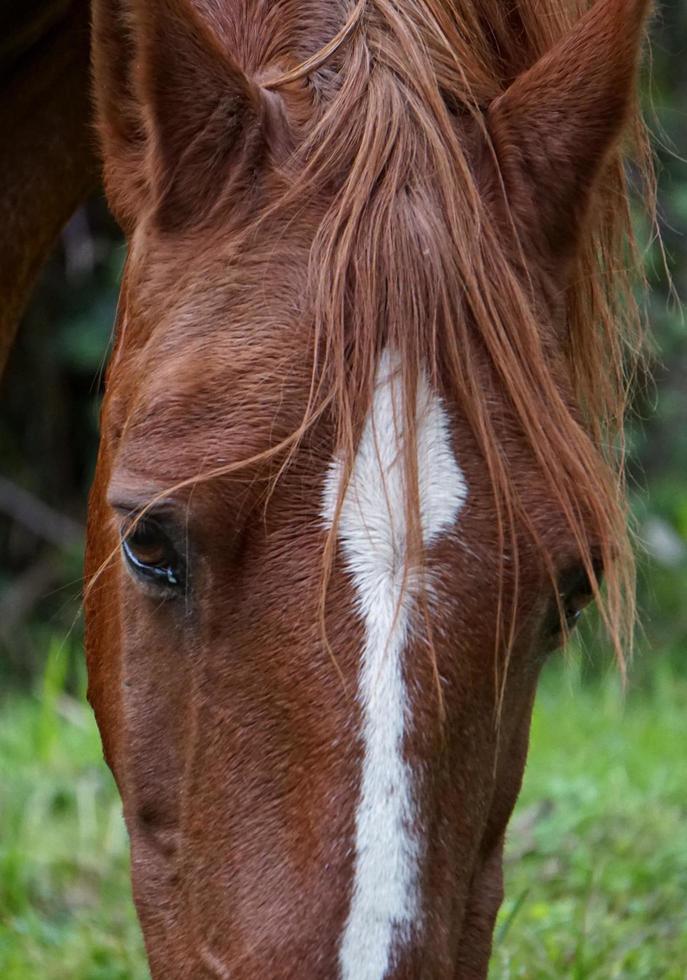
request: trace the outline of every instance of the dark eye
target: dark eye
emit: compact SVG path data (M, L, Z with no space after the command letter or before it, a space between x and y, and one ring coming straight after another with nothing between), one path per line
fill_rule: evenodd
M168 590L184 590L186 576L184 561L167 533L157 520L144 517L132 520L122 530L122 551L129 568L135 575L148 583L160 586Z
M547 632L553 637L562 639L575 628L584 610L594 598L594 587L584 566L580 565L569 569L560 578L558 584L558 595L552 606L549 619ZM601 562L596 560L592 562L593 573L599 584L603 574Z
M568 629L572 629L577 623L583 611L593 598L593 588L586 571L580 569L574 581L565 588L559 595L565 624Z

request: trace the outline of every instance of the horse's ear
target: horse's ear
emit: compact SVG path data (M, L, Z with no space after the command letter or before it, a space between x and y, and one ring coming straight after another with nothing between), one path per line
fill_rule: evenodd
M522 241L534 246L556 261L565 260L573 253L599 177L624 128L636 94L636 76L644 23L650 0L598 0L567 36L522 75L489 107L487 123L501 173L506 202Z
M105 187L110 208L124 230L130 229L143 207L147 192L144 162L146 144L144 123L134 83L134 67L136 59L133 26L127 0L92 0L92 69L96 116L103 161Z
M111 209L125 230L130 230L142 212L153 207L162 226L171 229L202 218L216 200L228 177L231 156L253 150L260 122L267 105L257 86L250 82L211 30L201 12L202 2L187 0L93 0L93 69L96 107L104 162L106 191Z
M145 106L148 137L148 172L158 219L163 228L173 229L202 218L212 207L226 183L234 155L254 151L265 107L260 91L244 74L189 0L138 0L136 7L140 61L139 88L141 102Z

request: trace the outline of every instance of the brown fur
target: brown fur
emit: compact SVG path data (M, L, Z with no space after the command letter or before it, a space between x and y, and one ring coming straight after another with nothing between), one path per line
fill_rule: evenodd
M28 299L35 278L58 233L77 206L97 186L97 169L90 123L88 68L89 48L87 3L46 0L42 3L0 13L0 161L2 192L0 196L0 300L0 374L3 369L13 340L16 326Z
M497 0L221 3L204 0L133 1L95 6L95 81L109 198L131 241L89 521L88 646L90 693L131 831L135 893L154 976L331 977L350 898L353 826L360 766L359 711L354 699L362 637L346 572L319 516L324 473L336 453L350 470L384 347L401 352L408 438L404 445L412 568L422 566L412 408L420 371L426 370L452 416L455 450L471 493L456 533L431 549L437 597L426 603L427 627L412 640L405 667L414 710L406 751L421 779L418 818L427 849L422 871L423 918L411 947L398 951L393 977L486 977L493 922L500 899L502 837L521 782L536 678L561 574L581 564L599 596L598 566L607 569L602 612L620 650L632 580L619 456L606 448L618 438L625 395L625 342L634 343L635 314L622 258L631 239L620 136L643 139L634 103L634 84L646 1L601 0L585 15L586 4L521 0L507 8ZM121 521L146 511L179 527L193 570L187 597L160 602L133 583L117 555Z

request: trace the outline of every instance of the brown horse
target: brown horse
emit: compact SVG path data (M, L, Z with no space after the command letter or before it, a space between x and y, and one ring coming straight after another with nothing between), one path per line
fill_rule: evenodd
M595 598L619 648L632 583L617 441L635 316L628 286L631 244L622 154L644 146L633 94L647 0L451 0L96 0L94 16L95 89L109 202L129 238L129 251L102 419L102 442L89 516L87 634L90 694L131 835L134 892L154 977L485 978L502 884L502 842L524 769L535 682L544 656L561 645L588 599Z

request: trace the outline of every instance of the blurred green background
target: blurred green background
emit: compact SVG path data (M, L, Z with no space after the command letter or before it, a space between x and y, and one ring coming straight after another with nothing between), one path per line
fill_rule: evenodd
M639 391L629 426L631 495L641 546L639 599L641 626L628 694L622 695L608 649L591 635L546 669L537 703L526 785L511 828L507 867L507 898L497 929L492 978L683 978L687 977L687 343L687 331L677 297L687 294L687 138L687 0L663 3L654 27L653 103L660 186L660 223L675 291L672 296L657 244L646 244L653 380ZM85 698L80 601L84 514L97 440L98 401L125 251L102 200L93 200L72 219L43 275L0 388L0 976L7 980L147 977L130 897L125 834L120 809Z

